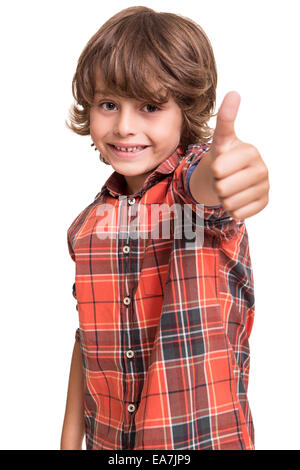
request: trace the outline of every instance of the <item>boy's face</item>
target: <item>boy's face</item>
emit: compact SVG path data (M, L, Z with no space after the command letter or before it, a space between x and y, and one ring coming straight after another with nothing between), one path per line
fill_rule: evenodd
M123 98L107 93L103 94L95 93L95 99L90 111L90 132L92 140L107 162L119 173L124 175L127 185L126 195L133 194L139 190L148 176L155 168L175 151L180 141L182 122L182 113L180 108L172 98L159 108L147 102L137 101L133 99ZM120 146L128 144L132 147L139 146L148 146L144 150L130 153L121 151L116 152L112 144ZM96 90L102 90L106 87L98 73Z

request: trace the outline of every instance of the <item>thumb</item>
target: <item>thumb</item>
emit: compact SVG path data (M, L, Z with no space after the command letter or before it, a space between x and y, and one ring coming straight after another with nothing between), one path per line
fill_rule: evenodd
M236 119L241 99L240 95L236 91L232 91L226 94L219 109L217 116L215 131L214 132L212 144L217 153L221 153L221 151L226 151L232 142L237 139L234 128L235 119Z

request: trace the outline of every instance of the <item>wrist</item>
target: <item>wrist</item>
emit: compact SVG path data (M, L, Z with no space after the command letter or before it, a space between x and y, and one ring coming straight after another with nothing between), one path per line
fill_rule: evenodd
M219 198L215 185L215 180L214 175L212 171L211 164L211 153L209 150L202 158L192 173L189 186L191 194L196 201L207 206L213 206L222 204Z

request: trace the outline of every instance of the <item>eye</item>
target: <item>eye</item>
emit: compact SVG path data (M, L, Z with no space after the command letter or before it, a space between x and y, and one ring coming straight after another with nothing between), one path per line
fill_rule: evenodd
M107 104L115 106L114 103L110 102L103 102L99 104L99 107L102 107L102 105ZM105 107L104 109L106 110ZM107 109L110 110L112 109Z
M161 109L156 106L151 104L146 104L145 107L148 106L152 108L152 109L155 108L156 110L160 110Z
M161 109L155 105L148 103L143 106L143 108L150 107L147 109L151 108L153 110L148 113L146 110L146 113L150 114L154 113L156 110L158 111ZM99 104L100 109L103 105L110 105L115 106L113 102L103 102ZM102 108L107 111L111 111L113 110L112 108L106 109L108 108Z

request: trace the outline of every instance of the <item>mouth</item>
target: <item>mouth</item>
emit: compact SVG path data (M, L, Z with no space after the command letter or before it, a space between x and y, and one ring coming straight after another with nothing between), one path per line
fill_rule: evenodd
M130 159L140 155L146 151L150 146L143 146L143 148L140 148L135 151L131 151L125 150L127 151L117 149L114 145L110 144L107 144L114 153L116 155L119 157Z

